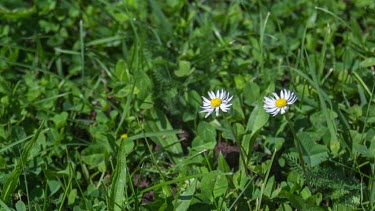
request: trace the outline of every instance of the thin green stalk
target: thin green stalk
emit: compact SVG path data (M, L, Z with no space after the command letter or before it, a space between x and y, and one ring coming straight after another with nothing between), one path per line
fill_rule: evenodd
M72 183L74 176L73 177L73 172L72 168L71 163L68 163L69 174L69 178L68 183L64 192L63 198L62 198L59 209L58 210L60 211L64 209L64 203L67 197L68 197L68 193L71 189Z
M297 137L296 133L294 129L294 126L291 120L290 119L289 114L290 113L286 112L285 116L287 120L292 133L294 138L294 143L297 149L300 161L300 165L301 165L303 170L307 185L309 186L309 181L305 167L305 165L301 148L300 143Z
M261 210L260 208L261 206L263 193L264 193L265 186L266 186L268 181L270 170L271 172L272 164L273 162L277 151L276 148L272 156L271 161L269 165L269 169L268 167L264 181L261 186L261 189L259 198L258 198L259 200L257 204L256 210Z
M239 140L238 140L236 135L234 131L232 126L230 127L231 129L231 131L234 139L239 148L241 160L244 166L244 169L247 176L249 176L250 175L247 168L247 164L244 158L244 154L242 146Z
M370 207L373 211L374 210L375 202L375 182L373 181L368 182L370 183L370 188L371 186L370 191L369 197L370 203ZM374 177L375 174L375 162L374 162L371 167L372 167L372 173Z
M80 27L80 39L81 55L82 75L82 83L84 80L85 73L84 62L85 64L84 55L84 35L83 26L83 22L81 19L79 23Z
M265 80L268 81L270 81L269 74L266 76L264 69L264 37L265 31L269 16L270 16L270 12L268 12L266 17L263 24L262 20L260 20L260 42L259 46L260 50L260 63L261 73L265 76ZM260 17L262 17L261 14Z
M166 177L165 179L164 174L160 168L155 157L153 153L153 151L148 139L145 136L144 138L145 142L147 146L148 151L149 149L150 157L152 162L156 168L159 174L162 181L163 182L167 181L166 180ZM145 134L144 129L139 119L137 117L138 123L142 129L143 130L143 134ZM167 188L168 194L172 195L172 191L169 186Z

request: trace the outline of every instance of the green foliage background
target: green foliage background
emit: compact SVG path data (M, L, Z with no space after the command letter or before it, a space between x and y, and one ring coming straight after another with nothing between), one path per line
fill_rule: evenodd
M0 210L297 210L375 210L375 105L374 95L375 79L375 3L371 0L324 1L294 0L267 0L202 1L198 0L100 1L41 0L35 1L5 0L0 5ZM263 97L284 88L293 90L300 99L287 112L294 126L290 128L284 115L272 117L263 110ZM205 119L200 106L208 91L225 89L234 97L230 111L219 116L212 115ZM294 143L293 130L301 144L305 166L301 166Z

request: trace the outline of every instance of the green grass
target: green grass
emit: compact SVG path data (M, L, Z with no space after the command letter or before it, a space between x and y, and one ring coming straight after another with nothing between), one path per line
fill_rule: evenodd
M283 1L184 1L180 0L120 1L24 1L14 0L0 2L0 210L278 210L375 210L375 204L375 15L375 2L368 0L334 1L287 0ZM211 115L207 118L201 112L202 96L207 96L207 91L225 90L234 96L230 110L217 116ZM291 89L299 98L289 109L286 115L271 116L263 108L264 97L284 89Z

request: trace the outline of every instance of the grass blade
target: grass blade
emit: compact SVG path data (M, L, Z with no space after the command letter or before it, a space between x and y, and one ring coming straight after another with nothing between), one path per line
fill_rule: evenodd
M8 202L9 198L13 192L15 192L16 189L18 185L20 176L27 163L29 156L30 152L32 149L38 138L40 133L41 133L44 126L45 122L42 122L42 123L38 129L35 133L32 139L27 143L22 152L20 159L19 159L15 168L12 172L8 179L6 181L2 190L1 194L0 199L5 202Z

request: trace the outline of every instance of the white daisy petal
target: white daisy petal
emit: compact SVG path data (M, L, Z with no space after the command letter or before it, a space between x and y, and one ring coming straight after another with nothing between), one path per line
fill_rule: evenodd
M215 96L214 92L210 91L209 93L208 91L208 94L211 100L215 98Z
M276 98L268 97L264 97L264 103L263 107L266 111L267 112L274 116L276 116L278 113L283 114L288 110L289 106L295 103L298 98L297 97L294 93L289 90L285 89L284 89L280 91L280 97L276 92L272 93L272 95Z
M207 114L205 116L206 119L213 111L214 110L207 112Z
M289 91L285 89L283 90L284 92L284 97L282 98L287 99L290 97L290 91Z
M216 93L213 91L209 91L208 93L209 99L203 96L202 95L203 102L203 106L201 106L202 110L201 109L200 113L206 113L205 118L206 118L213 113L214 111L217 117L220 113L220 109L223 112L227 112L233 104L229 103L232 100L233 96L229 96L231 95L223 89L221 90L217 90Z
M202 97L204 101L204 103L205 103L209 104L210 102L211 101L206 98L202 96Z
M220 99L225 99L225 94L223 89L222 88L220 95Z

